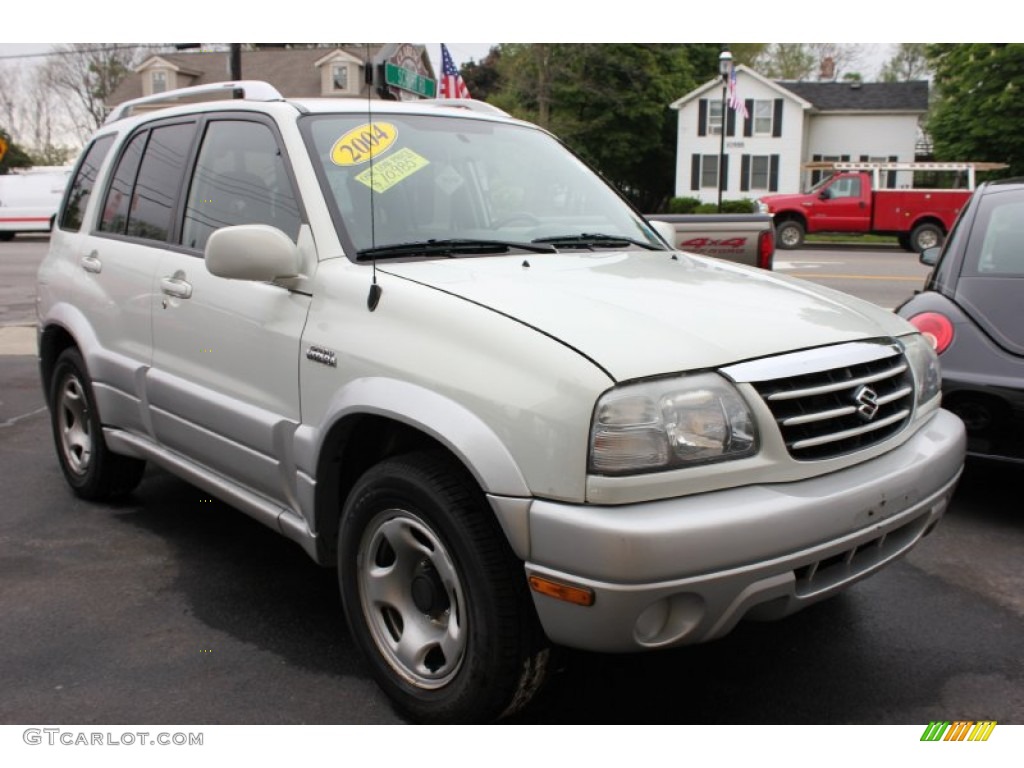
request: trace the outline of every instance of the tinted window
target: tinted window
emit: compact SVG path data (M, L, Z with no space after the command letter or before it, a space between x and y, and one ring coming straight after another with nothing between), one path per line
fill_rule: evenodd
M189 149L195 130L195 123L186 123L159 127L152 130L139 170L138 177L134 188L127 230L127 235L156 240L166 241L171 226L173 211L181 185Z
M61 216L59 226L63 229L77 231L82 226L82 218L89 198L95 184L99 168L110 149L113 142L114 136L105 136L94 142L86 152L71 182L64 207Z
M235 120L223 120L210 122L205 134L188 197L182 233L182 243L190 248L203 250L212 231L225 226L248 224L265 224L276 227L295 240L298 234L300 223L299 207L275 137L269 127L260 123Z
M139 163L148 133L142 132L133 137L120 158L107 194L99 227L100 231L121 234L125 234L132 191Z
M1024 277L1024 196L1016 191L991 193L984 197L976 220L972 228L970 244L964 271L968 276L1001 276Z

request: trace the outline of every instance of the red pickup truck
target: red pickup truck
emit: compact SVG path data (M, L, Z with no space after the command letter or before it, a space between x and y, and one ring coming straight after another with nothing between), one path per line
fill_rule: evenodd
M891 235L897 237L901 246L908 250L920 252L929 247L940 245L975 187L975 171L1007 167L996 163L864 163L810 163L805 168L833 173L804 194L787 194L762 197L758 202L762 212L772 214L775 222L777 246L784 249L793 249L802 245L806 233L849 233ZM913 188L913 174L923 171L959 172L960 185L955 188L939 189ZM910 185L887 189L881 179L908 180Z

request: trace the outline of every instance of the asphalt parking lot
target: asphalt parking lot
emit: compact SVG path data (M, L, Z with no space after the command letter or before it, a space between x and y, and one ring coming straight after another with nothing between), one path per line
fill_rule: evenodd
M401 723L368 676L342 619L333 572L318 568L294 545L235 510L154 468L137 491L119 504L91 504L75 499L65 487L54 457L48 419L31 351L31 273L20 261L39 257L46 241L0 244L0 324L0 417L0 678L0 723L132 724ZM746 623L726 639L702 646L634 657L565 653L548 688L519 723L926 724L931 720L982 719L1024 725L1024 571L1024 512L1014 468L971 463L942 526L905 559L838 597L778 623ZM804 267L792 266L844 286L889 267L896 276L916 277L913 260L877 254L851 265L852 255L800 252ZM29 256L9 258L15 245L27 246ZM910 278L891 294L913 289ZM860 282L877 287L885 281L873 277Z

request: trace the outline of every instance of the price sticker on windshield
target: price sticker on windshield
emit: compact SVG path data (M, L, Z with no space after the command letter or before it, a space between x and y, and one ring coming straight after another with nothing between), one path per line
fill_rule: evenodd
M365 163L388 150L393 144L397 137L397 129L393 124L385 122L373 122L358 126L348 132L336 141L331 150L331 159L334 164L340 166L353 166Z
M356 175L355 179L380 194L406 179L430 164L427 159L408 148L404 148L387 157L376 162L370 167Z

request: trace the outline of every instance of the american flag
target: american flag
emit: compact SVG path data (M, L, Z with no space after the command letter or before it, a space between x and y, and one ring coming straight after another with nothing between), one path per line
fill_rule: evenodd
M468 88L455 65L446 46L441 43L442 59L442 75L440 87L440 98L471 98Z
M737 88L737 76L735 67L731 67L728 85L728 101L729 107L741 115L745 119L749 119L749 114L744 100L739 96Z

